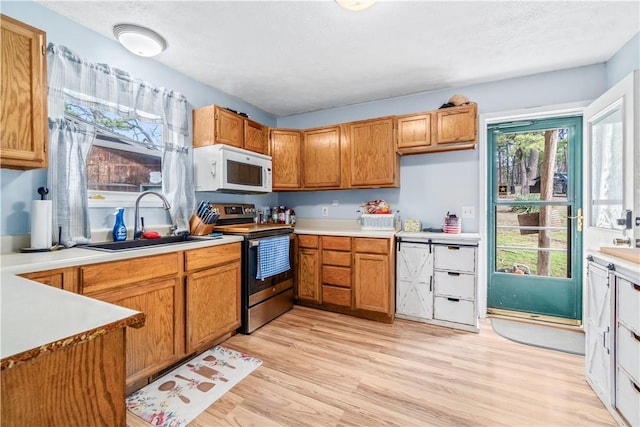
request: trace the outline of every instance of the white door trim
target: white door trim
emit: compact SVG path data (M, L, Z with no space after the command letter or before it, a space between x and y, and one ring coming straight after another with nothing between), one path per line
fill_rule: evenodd
M487 200L488 194L487 179L489 171L487 161L487 128L490 124L510 121L529 120L582 115L586 106L590 104L590 101L578 102L548 106L479 114L479 147L480 175L478 192L481 196L479 202L479 232L481 236L481 243L478 248L478 312L481 319L487 316L487 254L489 249L487 245Z

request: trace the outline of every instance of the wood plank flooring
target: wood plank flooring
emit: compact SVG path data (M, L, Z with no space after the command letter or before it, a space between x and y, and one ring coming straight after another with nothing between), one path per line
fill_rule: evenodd
M495 334L488 319L482 320L480 334L457 331L399 319L390 325L348 316L297 306L251 335L237 335L224 342L223 346L263 359L263 365L222 397L191 423L191 427L205 427L218 425L263 426L498 426L599 426L616 424L584 379L584 357L515 343ZM126 419L129 427L150 426L129 412Z

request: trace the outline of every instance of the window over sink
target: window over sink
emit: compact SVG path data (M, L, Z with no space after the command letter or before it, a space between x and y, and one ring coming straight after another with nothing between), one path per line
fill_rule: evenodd
M162 175L163 125L156 122L161 118L148 115L154 123L146 122L137 118L125 118L115 113L97 108L76 105L68 99L65 103L65 116L71 120L92 126L96 129L96 137L87 157L87 182L90 206L118 205L131 203L140 192L149 190L162 191Z

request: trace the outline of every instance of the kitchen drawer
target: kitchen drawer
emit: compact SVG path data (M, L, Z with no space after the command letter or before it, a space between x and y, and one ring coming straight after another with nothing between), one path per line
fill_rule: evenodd
M351 252L347 252L330 250L323 250L322 255L322 263L325 265L334 265L341 266L350 267L352 263L351 256Z
M299 234L298 236L297 234L298 243L298 247L313 248L317 248L319 239L317 235L307 235Z
M351 290L349 289L331 286L323 285L322 288L322 302L328 304L333 304L341 306L351 308Z
M444 246L436 245L434 249L434 269L449 270L462 272L475 273L475 266L476 248L453 245L448 245Z
M223 264L228 264L241 258L241 247L239 242L229 244L214 246L191 250L185 252L185 271L191 271L205 268L209 268Z
M634 383L624 371L618 367L617 369L616 386L616 406L618 410L631 426L640 426L640 384Z
M328 284L342 287L351 288L351 268L342 267L334 266L330 266L322 265L322 284Z
M347 251L351 251L351 238L349 237L326 236L322 236L322 249L329 249Z
M470 325L476 325L474 301L435 296L434 299L434 319L448 321Z
M182 252L174 252L166 254L129 259L125 260L84 266L80 267L80 271L81 283L80 288L82 294L93 293L126 285L136 283L142 283L156 279L164 276L177 275L180 270L180 262L182 258Z
M390 244L388 239L364 238L355 238L355 252L362 253L389 254L389 244Z
M617 276L618 307L617 312L618 320L621 322L631 330L640 335L640 286Z
M440 295L455 297L463 299L475 300L475 275L455 272L434 271L434 288L435 294Z
M617 336L617 364L626 371L637 384L640 384L640 336L639 336L622 325L618 325Z

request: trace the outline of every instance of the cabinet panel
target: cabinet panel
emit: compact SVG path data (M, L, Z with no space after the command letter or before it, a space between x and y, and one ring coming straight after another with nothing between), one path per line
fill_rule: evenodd
M399 159L396 153L393 124L393 119L389 118L348 123L350 154L350 183L352 187L399 187Z
M127 385L143 377L156 372L179 358L184 353L184 345L177 330L179 302L181 298L182 288L177 277L164 280L144 283L121 290L92 295L92 297L108 302L145 313L146 318L144 327L137 329L128 328L126 337L127 345L126 357L127 377Z
M449 245L445 246L435 246L434 251L434 268L444 270L456 271L470 273L474 273L476 261L475 259L476 249L472 247L466 247L455 245Z
M303 248L299 248L298 253L298 270L296 291L298 299L314 302L320 302L320 284L319 271L320 267L319 260L319 254L317 249Z
M81 281L81 293L85 295L134 283L143 284L147 281L156 279L163 276L173 275L177 274L180 270L181 253L176 252L154 256L145 257L85 266L80 267Z
M432 141L431 136L431 114L426 113L401 116L397 117L397 150L401 153L410 153L414 151L420 152L424 149L431 146Z
M617 360L618 366L622 367L636 383L640 384L640 336L621 325L619 325L617 331Z
M0 66L1 73L0 94L0 166L4 168L23 169L43 168L48 166L47 143L48 131L45 45L46 47L46 36L45 32L4 15L1 15L0 24L1 34L0 41L1 45Z
M434 292L439 295L448 296L471 300L475 300L475 276L470 274L463 274L455 272L435 271L434 274Z
M351 237L326 236L322 236L322 249L328 249L346 251L351 251Z
M618 409L630 426L636 426L640 425L640 385L631 380L627 374L622 370L618 368L616 373L617 377L616 386L616 394L617 398L616 405Z
M389 274L389 257L386 255L356 253L354 257L354 267L355 271L354 276L354 308L359 309L391 314Z
M352 263L351 258L351 252L338 251L328 250L323 250L322 255L322 263L325 265L333 265L346 267L350 267Z
M303 177L303 184L305 188L339 188L341 183L341 162L340 129L339 125L308 130L304 130L303 155L304 170Z
M32 280L74 293L79 293L78 276L78 269L74 267L23 274L21 276Z
M215 108L215 143L219 143L234 146L239 148L243 148L244 130L244 119L240 116L217 106Z
M186 289L186 326L187 352L191 352L225 334L233 331L239 327L241 322L240 315L240 285L241 281L240 260L224 265L188 275Z
M589 261L587 279L587 299L585 309L585 345L586 349L585 360L585 367L587 379L593 389L599 397L607 406L611 404L612 383L611 379L612 357L610 352L611 344L611 331L610 327L612 323L611 314L611 293L609 285L609 271Z
M317 235L304 235L298 234L300 235L297 235L298 242L298 246L300 247L313 248L317 248L318 246L319 239Z
M385 254L389 253L389 239L365 238L358 238L354 240L355 252L372 253Z
M185 252L185 270L188 271L212 267L217 265L226 264L240 259L241 255L241 249L240 242L234 243L191 250Z
M630 329L640 334L640 286L622 278L618 277L617 279L618 297L618 320Z
M436 145L450 144L454 143L469 142L475 143L477 140L477 104L471 104L464 106L440 109L434 112L436 125Z
M351 307L351 300L352 296L351 289L337 287L325 285L323 285L322 288L323 299L322 297L323 302L329 304L333 304L345 307Z
M474 317L475 310L473 301L447 297L442 297L436 296L434 299L434 319L447 321L470 325L475 325L476 320Z
M322 268L322 283L341 287L351 288L351 268L323 265Z
M297 190L302 188L302 177L301 179L303 165L302 160L302 132L298 130L276 129L270 129L270 150L272 158L272 187L273 191L286 190Z
M245 119L244 122L244 148L249 150L267 155L269 154L268 137L268 128L260 123Z

